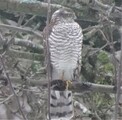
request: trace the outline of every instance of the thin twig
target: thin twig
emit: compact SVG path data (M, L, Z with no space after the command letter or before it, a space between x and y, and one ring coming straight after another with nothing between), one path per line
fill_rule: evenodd
M49 44L48 38L49 36L49 23L51 10L51 6L50 3L51 5L51 0L48 0L48 4L47 17L46 26L47 24L46 37L46 45L47 49L46 47L47 51L47 57L46 55L47 59L47 71L48 85L48 110L49 120L51 120L50 111L50 82L52 81L51 72L51 66L50 57Z
M111 27L109 28L110 32L110 39L109 41L103 31L99 29L99 30L103 37L110 47L111 51L113 55L113 62L114 60L113 64L114 62L115 73L115 77L114 77L116 81L117 75L116 77L117 70L117 66L116 65L117 61L114 48L114 44L116 43L116 41L114 42L113 40L113 36L111 28L112 29ZM108 22L109 22L109 21L108 20ZM111 40L111 41L110 42L110 40Z
M36 18L36 15L33 16L22 26L26 26L32 21Z
M118 109L120 96L121 92L120 94L121 83L122 79L122 73L121 75L122 71L122 31L120 28L121 42L121 50L120 59L119 63L120 61L118 68L119 72L118 70L118 79L116 80L117 84L117 88L116 97L115 112L114 118L115 117L114 119L117 120L118 114Z
M95 111L95 113L94 113L96 118L98 119L96 120L102 120L98 114L97 115L97 111Z
M11 99L14 95L15 94L12 94L10 95L5 99L1 102L0 101L0 105L5 103L7 101ZM17 91L16 94L20 92L18 91Z
M10 79L9 74L5 71L7 71L5 67L4 61L3 60L3 56L1 54L0 57L3 68L5 74L8 82L9 84L10 89L14 95L16 99L17 103L19 107L19 109L24 119L24 120L28 120L27 119L24 114L21 108L21 107L18 96L17 95L15 92Z
M11 99L14 95L15 94L12 94L9 96L1 102L0 101L0 105L3 104L7 101Z
M114 76L114 79L115 81L114 82L115 82L115 85L117 87L117 90L119 85L120 85L118 80L117 80L117 73L118 71L117 71L117 59L116 60L115 49L114 49L113 30L112 27L109 21L110 27L109 27L109 32L110 32L110 40L112 44L109 44L110 45L110 48L113 55L113 64L115 69L115 76ZM114 120L117 120L117 114L118 114L118 105L120 104L118 103L119 102L119 100L117 100L118 99L118 95L116 96L116 94L115 94L115 101L116 103L115 103L115 114L113 114L114 115ZM109 17L109 16L108 16ZM119 85L118 84L119 84ZM119 91L120 92L120 91ZM118 94L118 93L117 94Z
M90 56L91 56L97 53L102 50L109 45L113 43L109 43L108 42L100 48L97 48L99 49L90 54ZM116 44L116 40L114 43L115 44Z
M116 40L115 42L110 42L107 38L104 33L101 29L98 29L98 30L101 34L106 42L106 44L102 46L102 47L95 51L91 54L89 55L93 55L102 50L107 46L109 45L109 46L116 44ZM110 48L111 48L112 47L110 47Z
M4 39L4 38L2 34L0 32L0 41L2 41L3 43Z
M12 44L14 41L14 39L16 35L18 32L19 31L14 31L12 36L10 40L8 40L6 44L7 44L7 47L9 47L11 43ZM25 17L25 15L23 14L19 16L21 17L19 18L17 27L20 27ZM22 27L26 26L27 24L33 20L36 16L32 16ZM7 50L5 50L3 54L5 54ZM34 33L35 33L35 32L34 31Z
M16 31L14 31L12 37L10 38L11 39L6 42L7 50L6 47L4 52L3 50L3 55L6 54L7 51L10 46L10 43L11 45L14 41L14 39L16 35L18 32ZM19 27L22 23L24 19L25 15L21 14L23 15L20 15L20 17L18 21L18 25Z

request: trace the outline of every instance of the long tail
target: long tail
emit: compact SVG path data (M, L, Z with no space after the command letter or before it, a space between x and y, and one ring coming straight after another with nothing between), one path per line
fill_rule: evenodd
M72 95L72 91L68 91L68 90L63 91L51 90L50 103L50 112L51 120L63 120L67 119L65 120L70 120L74 115L73 100Z

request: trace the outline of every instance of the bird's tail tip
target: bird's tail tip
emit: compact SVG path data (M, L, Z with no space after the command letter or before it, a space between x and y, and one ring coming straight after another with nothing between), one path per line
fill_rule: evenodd
M51 120L70 120L74 115L73 100L72 95L72 91L66 90L65 91L51 90L50 99L50 114Z

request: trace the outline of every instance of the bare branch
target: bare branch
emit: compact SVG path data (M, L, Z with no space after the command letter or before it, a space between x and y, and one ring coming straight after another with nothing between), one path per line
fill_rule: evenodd
M107 4L103 4L103 3L97 0L92 0L91 4L90 2L90 7L93 9L100 11L108 16L110 15L110 17L116 17L121 18L122 12L121 14L122 8L120 7L115 7L114 5L112 6Z
M32 1L26 2L22 2L19 0L0 0L0 9L3 10L7 10L12 12L16 12L15 11L20 13L31 14L45 16L47 15L47 11L48 5L47 3L37 1L35 2L30 2ZM58 9L62 7L61 5L53 4L51 4L51 6L52 12L53 12Z
M115 87L111 85L105 85L99 84L89 83L91 82L81 83L82 82L74 83L73 81L72 86L70 86L69 90L72 90L74 92L79 92L79 93L83 92L87 91L86 92L90 91L91 92L100 92L111 93L115 93ZM44 77L45 78L40 78L40 80L35 80L31 78L27 78L27 80L29 84L29 85L36 86L43 86L47 88L48 82L48 80ZM21 84L23 82L20 77L11 77L12 82L15 83L19 83ZM121 94L122 92L122 86L121 88Z
M33 60L38 61L44 61L44 55L42 55L35 53L25 52L16 50L8 49L10 50L5 53L11 57L18 58ZM4 52L2 51L4 50L0 49L0 53Z
M14 45L18 45L23 47L30 48L30 49L40 51L38 52L43 53L43 46L35 43L29 40L25 40L17 38L15 38L14 41L13 45L14 43ZM1 40L3 41L0 41L0 46L4 44L5 42L5 40Z
M97 31L98 33L98 30L104 26L101 25L97 25L99 26L93 26L91 27L92 29L86 33L84 34L85 40L89 39L94 36ZM87 30L82 30L85 31Z
M42 33L40 32L34 31L31 29L27 27L22 28L22 27L13 26L4 24L0 24L0 28L4 28L15 31L27 33L36 35L37 37L42 38Z
M16 38L15 37L14 44L15 45L24 46L25 47L33 49L31 50L36 50L40 52L41 53L43 53L43 46L38 44L36 44L33 42L29 40L24 40Z

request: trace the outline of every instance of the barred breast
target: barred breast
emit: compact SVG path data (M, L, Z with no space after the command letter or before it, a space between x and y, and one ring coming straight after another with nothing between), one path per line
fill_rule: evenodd
M82 42L83 37L82 30L79 25L75 22L71 23L64 23L56 25L53 26L52 31L49 37L50 55L52 67L52 73L53 79L60 79L63 71L64 73L64 78L67 80L71 80L73 76L74 69L77 68L77 63L79 62L80 64L81 60L81 56Z

